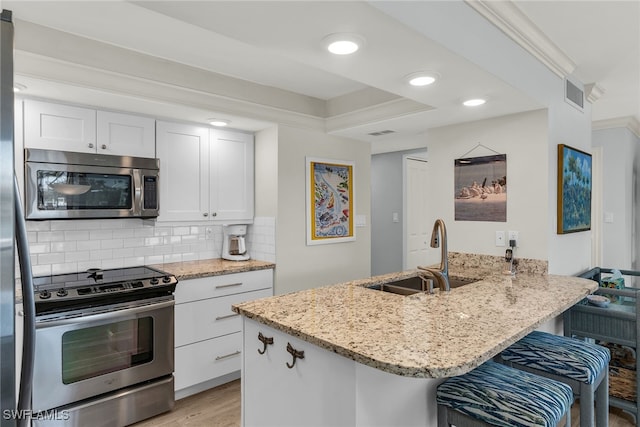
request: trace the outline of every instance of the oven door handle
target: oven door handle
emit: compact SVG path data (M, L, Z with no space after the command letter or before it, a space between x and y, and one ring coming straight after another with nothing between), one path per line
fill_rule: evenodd
M135 315L174 306L175 304L173 297L169 297L172 299L150 303L140 304L116 310L78 316L73 316L66 318L58 318L36 322L36 329L39 329L64 325L76 324L80 321L86 322L89 321L98 321L114 319L121 319L124 317L136 316Z

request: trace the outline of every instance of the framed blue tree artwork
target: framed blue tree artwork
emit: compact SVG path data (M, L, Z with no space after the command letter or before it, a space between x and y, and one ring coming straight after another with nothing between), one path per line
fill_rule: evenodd
M557 234L564 234L591 230L591 206L592 184L592 158L590 154L563 144L558 144L558 175L557 198Z

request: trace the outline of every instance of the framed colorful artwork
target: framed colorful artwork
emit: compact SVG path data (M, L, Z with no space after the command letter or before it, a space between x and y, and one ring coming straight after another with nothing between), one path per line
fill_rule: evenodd
M306 204L307 226L307 245L325 244L351 241L355 241L354 214L354 162L306 157L306 180L307 200Z
M563 144L558 144L557 218L557 234L563 234L591 230L591 203L592 181L592 158L590 154Z

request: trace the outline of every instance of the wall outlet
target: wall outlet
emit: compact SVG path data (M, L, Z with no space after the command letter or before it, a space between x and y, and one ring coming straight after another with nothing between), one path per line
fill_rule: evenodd
M517 246L517 242L519 241L519 232L517 231L508 231L508 240L510 241L512 240L516 242L515 246Z
M206 227L205 230L205 234L206 240L213 240L214 236L213 229L213 227Z
M496 231L495 234L495 245L504 247L505 245L505 231Z

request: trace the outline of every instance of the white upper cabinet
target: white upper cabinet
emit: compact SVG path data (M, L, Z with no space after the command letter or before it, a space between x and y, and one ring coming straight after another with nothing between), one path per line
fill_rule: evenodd
M48 149L90 153L96 153L96 111L91 109L31 100L24 100L24 137L25 147L30 148Z
M210 130L208 127L157 121L156 153L160 161L160 213L157 221L183 221L206 220L248 222L253 220L254 206L254 191L253 136L238 132Z
M167 221L181 221L206 220L209 216L209 167L208 163L209 147L209 129L205 127L157 121L157 133L156 146L158 158L160 159L160 208L158 220Z
M93 109L32 100L24 100L24 118L25 128L24 139L25 147L66 151L155 158L155 119L128 114L99 111Z
M218 219L233 220L253 219L254 209L254 149L253 135L237 132L212 129L210 133L211 146L210 155L210 165L212 208Z
M113 112L97 111L97 152L101 154L124 155L138 157L155 158L155 120L151 118Z

